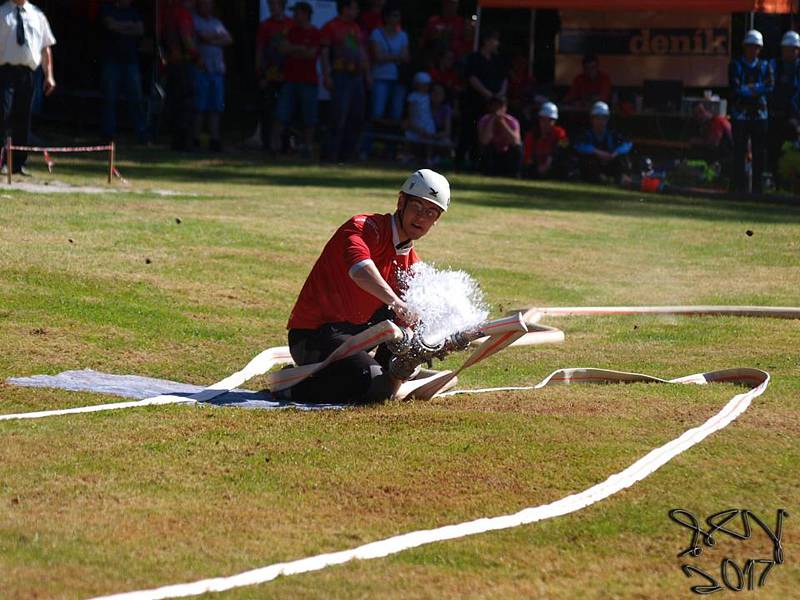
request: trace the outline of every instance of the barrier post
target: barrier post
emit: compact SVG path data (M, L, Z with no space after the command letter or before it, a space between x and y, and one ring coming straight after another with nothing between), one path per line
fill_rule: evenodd
M10 186L12 183L13 159L12 148L12 139L9 135L5 140L6 146L5 145L6 155L7 182Z
M108 184L112 183L113 179L115 160L115 144L112 140L109 147L109 154L108 177Z

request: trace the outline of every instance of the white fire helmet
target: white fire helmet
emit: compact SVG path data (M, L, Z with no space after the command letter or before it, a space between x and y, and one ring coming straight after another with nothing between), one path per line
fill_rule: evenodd
M541 107L538 116L556 120L558 119L558 108L554 103L550 102L545 102Z
M782 39L781 46L786 46L796 48L800 48L800 34L794 31L787 31L784 35Z
M409 195L421 198L430 202L436 205L446 212L450 203L450 186L448 180L442 175L429 169L421 169L411 174L406 180L402 186L401 191Z
M757 30L754 29L747 32L744 38L743 43L745 45L753 45L763 47L763 37L761 33Z
M590 116L603 116L607 117L610 116L610 111L608 105L604 102L598 101L593 104L590 112Z

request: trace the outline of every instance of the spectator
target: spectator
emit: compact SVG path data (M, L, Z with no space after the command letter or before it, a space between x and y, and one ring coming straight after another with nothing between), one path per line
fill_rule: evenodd
M363 37L368 38L373 30L384 26L383 13L386 0L371 0L368 9L360 13L358 20L359 25L362 31Z
M197 0L197 11L194 15L194 27L198 42L197 46L202 63L195 71L196 116L195 137L199 138L203 128L203 120L207 115L210 141L209 149L214 152L221 152L220 124L221 116L224 111L225 83L225 66L223 47L230 45L233 41L231 36L221 21L212 15L212 0Z
M563 100L566 103L582 107L588 107L598 101L610 103L612 87L609 76L599 69L599 60L596 54L587 54L583 59L583 72L575 77Z
M171 130L171 149L178 151L191 151L194 138L195 91L194 86L194 66L200 64L200 57L195 44L193 15L190 9L192 0L174 0L167 9L164 30L164 38L167 64L166 69L166 111Z
M291 122L294 113L299 105L302 116L304 139L301 155L305 158L311 158L314 139L314 134L318 118L318 78L316 64L320 51L321 33L312 23L313 7L307 2L301 1L294 5L294 24L281 48L281 52L285 55L284 68L284 83L278 99L277 112L271 138L271 148L276 153L281 150L281 142L284 130Z
M709 162L719 162L722 166L729 161L733 147L732 127L729 120L725 117L713 115L703 103L697 103L693 109L693 116L700 129L700 136L691 140L693 146L698 147L705 160Z
M519 116L526 102L533 98L536 94L536 80L528 70L528 57L521 55L515 55L512 60L512 65L508 80L508 98L509 108L513 114Z
M401 29L402 16L398 5L390 4L385 7L383 14L384 27L373 29L369 37L373 56L372 77L373 82L371 116L372 120L378 120L385 117L393 121L399 121L403 115L406 88L400 76L400 67L409 63L409 43L407 33Z
M575 143L574 148L579 155L581 176L584 180L592 182L603 182L614 181L618 183L624 183L630 177L631 167L629 155L633 147L632 143L625 140L618 134L608 128L610 113L608 105L604 102L598 101L592 107L590 113L591 126Z
M41 65L45 74L43 86L45 95L51 94L55 87L51 47L55 42L48 20L42 11L25 0L11 0L0 7L0 92L2 99L2 113L6 136L11 136L16 145L27 145L29 141L35 70ZM24 175L28 174L26 166L27 152L15 152L13 171Z
M736 192L747 192L746 175L745 171L748 142L750 143L752 156L752 192L759 194L763 191L763 176L766 145L768 110L768 96L772 93L774 82L772 69L768 62L758 58L763 45L763 36L756 30L750 30L743 39L743 55L729 63L729 84L731 96L731 111L734 148L734 159L732 183L732 190Z
M440 142L449 146L452 144L452 123L453 109L448 100L448 96L445 87L440 83L433 83L431 90L431 107L435 128L435 133L436 137Z
M784 142L789 141L796 141L800 136L800 35L793 31L788 31L783 37L781 45L781 57L772 61L772 67L775 79L775 85L773 93L769 100L768 152L769 169L778 184L778 164Z
M438 54L430 70L430 74L433 82L443 85L449 97L454 98L463 91L463 83L458 71L455 67L455 52L450 49L446 49Z
M280 47L285 41L289 31L293 25L293 21L285 15L285 0L268 0L270 17L261 22L258 28L256 36L256 48L255 65L259 91L261 98L261 122L262 142L264 149L271 149L270 133L277 103L277 99L284 81L283 56L280 51Z
M558 177L565 177L567 173L567 152L569 145L569 140L565 130L556 125L558 118L558 109L554 103L546 102L541 107L538 114L539 131L529 131L525 137L524 150L524 163L526 170L534 178Z
M322 30L322 59L324 84L331 93L331 129L327 147L326 158L334 162L347 161L354 155L364 122L365 102L365 75L367 85L371 85L369 62L361 40L360 30L356 22L358 14L358 2L354 0L338 0L337 4L339 15L327 23Z
M147 139L143 106L143 98L140 69L138 59L138 44L144 33L144 26L140 13L132 4L132 0L116 0L112 3L104 4L101 10L100 19L103 30L104 45L102 71L102 84L104 100L102 131L104 138L111 140L116 136L116 114L118 95L121 87L124 91L127 101L129 117L139 143L146 143Z
M519 176L522 158L522 145L519 122L514 117L507 113L507 100L503 97L495 97L488 102L488 112L480 120L477 125L478 137L482 149L483 169L485 174L494 175Z
M464 50L463 40L465 28L465 20L458 14L459 0L442 0L441 14L430 16L423 31L422 42L422 48L427 52L428 56L436 56L448 49L453 50L459 58Z
M507 89L506 70L497 55L500 42L498 31L490 31L484 37L479 51L472 54L467 58L464 74L466 85L461 107L461 132L456 157L457 163L461 166L465 165L465 160L475 161L477 152L477 123L483 114L490 99L504 97Z
M417 142L433 141L436 137L436 125L434 120L430 93L431 77L427 72L420 72L415 75L413 80L414 90L408 95L408 127L405 134L408 139Z

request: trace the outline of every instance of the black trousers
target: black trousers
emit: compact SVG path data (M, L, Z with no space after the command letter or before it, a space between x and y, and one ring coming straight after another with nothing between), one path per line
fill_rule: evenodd
M29 140L34 86L34 71L25 66L9 65L0 65L0 91L2 102L4 136L3 143L5 143L5 137L11 136L15 145L27 145ZM21 167L27 162L27 152L15 152L14 157L14 170L18 172Z
M630 175L632 170L630 158L626 155L618 156L611 161L605 162L593 155L582 155L579 160L579 166L581 177L584 181L597 183L602 182L604 177L613 181L619 183L623 175Z
M166 111L171 134L171 146L173 150L191 150L193 145L195 112L195 89L193 67L189 62L177 62L167 65L166 100Z
M747 185L745 169L748 140L751 144L752 158L752 192L759 194L763 191L763 175L766 157L767 133L767 120L732 120L732 130L734 142L734 155L732 181L732 192L747 192Z
M788 117L778 116L771 116L769 120L768 129L768 145L767 149L768 157L767 161L768 167L774 178L777 182L779 176L778 167L783 145L786 141L792 141L797 138L795 125Z
M391 356L386 347L380 347L373 358L367 351L359 352L347 358L337 361L311 377L291 387L291 398L293 402L307 403L338 404L345 403L362 404L371 401L387 399L389 392L388 362ZM289 348L293 359L298 366L322 361L353 336L367 329L371 324L332 323L324 325L317 330L299 329L290 329L288 333Z
M505 152L498 151L494 146L490 145L482 149L482 170L484 174L491 176L498 176L517 177L520 172L522 161L522 150L521 146L510 146Z

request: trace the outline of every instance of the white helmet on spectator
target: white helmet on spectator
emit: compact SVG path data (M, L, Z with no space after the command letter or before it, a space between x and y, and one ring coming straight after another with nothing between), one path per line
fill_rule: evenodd
M590 112L590 116L603 116L607 117L610 116L610 111L608 105L604 102L598 101L593 104Z
M781 46L786 46L796 48L800 48L800 34L794 31L787 31L784 35L782 39Z
M421 169L411 174L406 180L403 185L401 191L409 195L424 199L438 206L445 212L447 211L450 203L450 186L448 180L442 175L429 169Z
M555 103L549 102L545 102L541 107L538 116L556 120L558 119L558 109Z
M745 45L753 45L763 47L763 37L761 33L757 30L754 29L747 32L744 38L743 43Z

